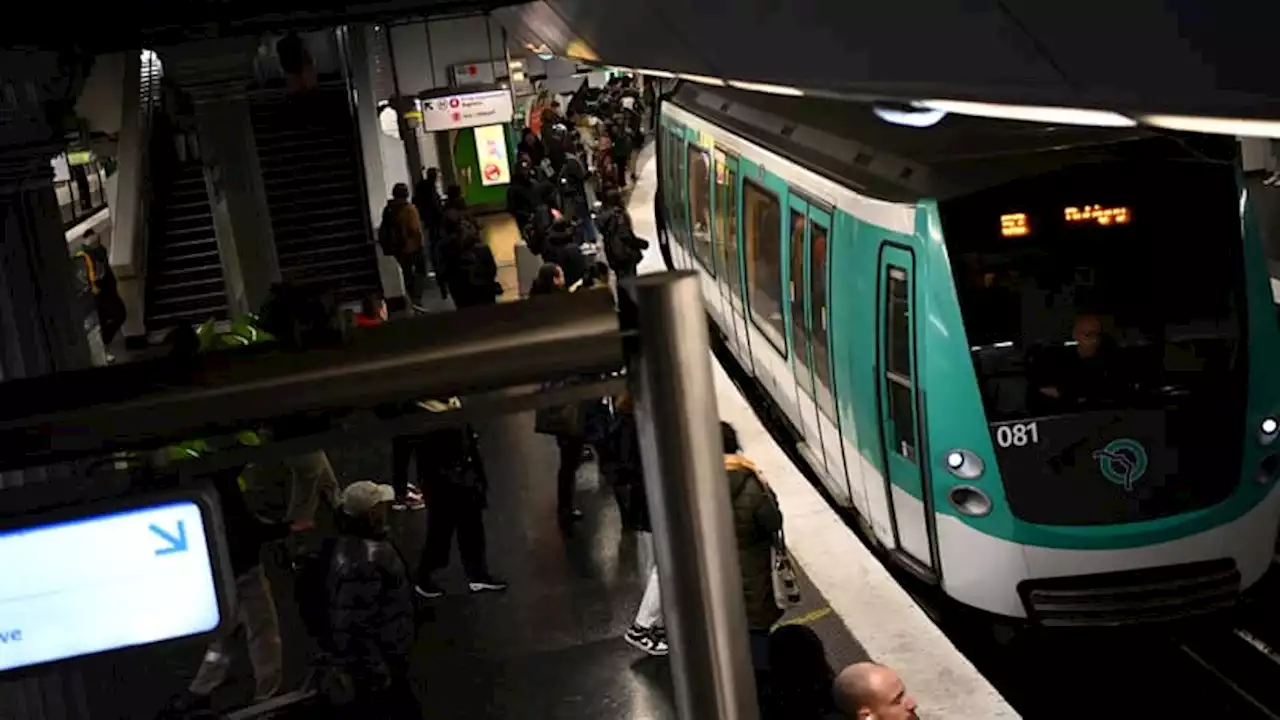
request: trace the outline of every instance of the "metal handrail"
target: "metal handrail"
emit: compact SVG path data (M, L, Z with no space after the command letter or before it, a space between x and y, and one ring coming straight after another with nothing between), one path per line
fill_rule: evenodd
M119 450L155 448L173 441L239 428L293 414L334 408L363 409L414 398L478 393L619 368L623 362L622 337L610 292L602 290L447 313L421 316L362 331L347 346L296 353L267 351L211 353L184 369L168 358L0 383L0 471L99 456Z

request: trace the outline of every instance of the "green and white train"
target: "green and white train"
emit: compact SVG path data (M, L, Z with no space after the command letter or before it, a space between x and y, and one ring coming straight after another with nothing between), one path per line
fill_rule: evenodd
M660 104L658 221L667 264L700 272L708 311L733 356L791 422L808 462L837 503L851 510L892 559L969 607L1044 624L1101 625L1182 618L1230 606L1272 563L1280 513L1280 421L1280 335L1257 227L1230 138L1161 134L1143 128L1059 126L955 116L924 118L915 112L814 98L786 98L685 83Z

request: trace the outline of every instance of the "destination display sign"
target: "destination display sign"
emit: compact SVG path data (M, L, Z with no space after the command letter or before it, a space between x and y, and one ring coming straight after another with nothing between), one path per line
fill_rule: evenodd
M422 100L422 129L427 132L435 132L460 129L485 125L492 125L511 122L514 116L514 111L511 93L505 90L465 93Z
M192 499L156 501L153 505L0 531L0 672L108 651L208 633L218 628L222 620L215 560L205 522L209 509Z

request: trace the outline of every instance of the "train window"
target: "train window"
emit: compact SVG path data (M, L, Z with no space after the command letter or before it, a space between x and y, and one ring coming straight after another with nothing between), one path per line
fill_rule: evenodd
M716 275L711 234L711 201L710 192L711 178L709 153L690 142L687 149L688 163L688 206L694 253L700 263L712 276Z
M741 298L741 281L739 265L736 178L736 173L733 167L725 166L723 176L723 182L717 191L720 202L720 211L724 219L725 231L722 235L723 260L727 282L735 298Z
M806 392L812 392L812 380L808 366L807 348L808 344L808 334L806 326L806 299L804 276L806 218L802 212L792 209L790 215L790 276L791 324L792 350L795 363L795 373L799 387Z
M780 232L781 210L778 198L749 179L744 182L743 199L744 231L749 309L753 323L777 350L785 356L786 351L784 318L782 312L782 266Z
M725 173L725 154L718 150L714 152L715 172L714 218L716 274L728 283L728 277L726 273L728 244L726 236Z
M676 130L673 126L666 134L666 177L665 192L666 207L671 232L679 246L685 247L685 239L682 229L681 206L681 189L679 181L679 170L677 152L679 138Z
M682 245L688 252L692 253L689 232L689 204L686 181L687 177L687 156L684 150L686 142L681 128L674 138L673 156L676 160L675 166L676 177L672 185L675 196L676 219L676 229Z
M887 267L886 306L886 370L910 381L912 377L912 367L910 355L911 343L910 332L911 324L907 272L901 268L893 265Z
M829 417L834 418L835 412L827 325L828 321L827 278L827 229L815 223L810 224L810 306L812 314L812 347L814 375L819 387L818 398L821 410Z
M888 410L895 434L895 443L892 449L908 459L914 460L916 446L911 355L911 341L910 286L907 271L900 267L891 265L886 268L885 339L887 394Z

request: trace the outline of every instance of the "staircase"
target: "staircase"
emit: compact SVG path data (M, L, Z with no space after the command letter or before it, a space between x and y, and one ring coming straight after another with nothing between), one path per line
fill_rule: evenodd
M199 162L177 166L167 160L172 151L156 148L152 155L160 161L153 164L155 196L151 210L151 225L146 295L146 327L149 334L182 324L198 324L211 318L224 319L228 316L228 302L217 240L202 167ZM169 142L167 136L158 141Z
M281 90L257 91L251 101L251 113L262 178L269 210L282 280L332 294L337 302L355 301L381 288L368 217L360 166L359 145L351 118L347 94L343 85L331 82L301 96L291 96Z

